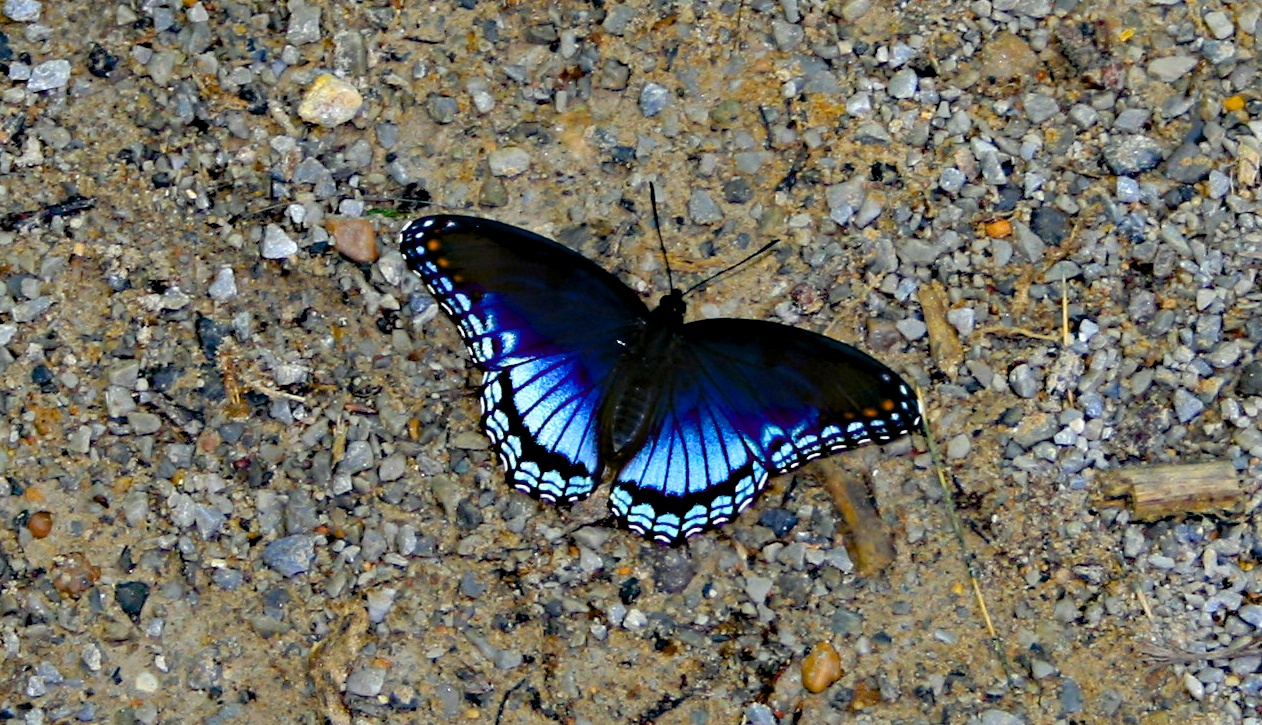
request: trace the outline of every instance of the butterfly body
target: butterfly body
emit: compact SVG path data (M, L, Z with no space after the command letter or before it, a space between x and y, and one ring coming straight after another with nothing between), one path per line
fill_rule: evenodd
M919 424L920 412L910 387L890 369L853 347L812 332L776 323L739 319L714 319L686 323L683 293L672 289L651 312L633 291L607 271L568 248L531 232L481 218L443 215L414 220L401 234L402 254L456 326L473 361L484 371L481 391L482 423L515 487L545 501L572 502L585 498L607 477L612 479L610 503L614 516L636 531L665 543L677 543L698 532L728 522L754 501L771 475L787 472L818 456L906 435Z
M605 460L612 464L623 462L646 441L657 416L657 406L665 402L660 399L661 372L677 365L681 347L680 331L684 323L684 309L681 291L676 290L662 299L642 326L628 339L623 353L606 383L599 417L601 434L600 451Z

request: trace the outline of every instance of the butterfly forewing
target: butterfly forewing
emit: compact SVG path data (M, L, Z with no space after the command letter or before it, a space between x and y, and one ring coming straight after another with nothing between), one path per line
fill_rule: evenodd
M638 297L609 273L582 256L546 238L490 220L446 215L418 219L401 232L401 249L410 268L417 272L446 315L454 322L472 359L485 371L482 386L482 422L515 486L541 499L574 501L591 493L602 473L595 420L604 381L622 353L618 338L642 325L648 311Z

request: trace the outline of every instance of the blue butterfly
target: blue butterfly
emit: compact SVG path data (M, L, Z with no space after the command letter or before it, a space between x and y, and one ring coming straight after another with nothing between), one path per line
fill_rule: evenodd
M572 250L529 231L482 218L438 214L413 221L401 233L401 253L457 328L472 360L481 370L482 427L496 447L513 486L548 502L575 502L590 495L608 472L613 478L609 504L617 520L644 536L671 544L734 519L758 497L770 476L788 472L815 458L862 445L891 441L915 430L922 419L913 389L889 368L853 347L809 331L766 321L715 319L685 323L684 293L673 288L651 312L637 294L612 274Z

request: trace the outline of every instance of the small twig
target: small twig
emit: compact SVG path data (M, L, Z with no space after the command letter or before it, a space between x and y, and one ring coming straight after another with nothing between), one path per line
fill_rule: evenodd
M527 682L527 678L524 678L506 692L497 710L497 713L495 721L496 725L500 725L508 699L512 694L523 686Z
M922 428L946 504L946 510L953 534L960 548L961 557L966 568L979 610L989 636L989 643L993 653L999 661L1009 683L1015 682L1015 674L1002 649L1000 640L988 610L977 573L973 554L968 549L962 525L958 516L953 494L946 480L945 470L929 427L928 416L922 414ZM918 403L922 412L926 409L922 392L918 387L917 392Z
M1216 660L1228 660L1262 655L1262 636L1254 636L1243 642L1223 649L1205 652L1195 652L1185 649L1176 649L1152 642L1140 642L1137 647L1141 654L1151 660L1157 665L1186 664Z
M1062 343L1065 347L1069 347L1072 341L1071 339L1069 323L1068 301L1067 288L1067 281L1062 270L1061 320L1062 328Z
M981 334L998 334L1010 336L1022 336L1056 343L1061 341L1061 338L1055 334L1037 332L1023 327L1007 327L996 325L990 325L978 329L977 332Z

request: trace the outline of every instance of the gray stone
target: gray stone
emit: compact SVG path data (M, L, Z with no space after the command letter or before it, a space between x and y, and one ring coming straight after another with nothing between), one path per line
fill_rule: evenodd
M1037 124L1045 122L1060 112L1059 106L1053 97L1032 93L1024 95L1023 102L1027 118L1033 123Z
M363 697L375 697L380 694L384 685L386 670L378 667L366 666L355 670L347 677L345 687L347 693Z
M955 194L959 192L967 181L967 178L963 172L955 167L946 167L940 174L938 183L940 188L944 191L951 194Z
M42 9L42 3L35 0L5 0L3 8L4 15L9 19L15 22L33 22L38 20Z
M1175 391L1174 398L1174 407L1177 418L1182 423L1186 423L1190 421L1198 415L1204 410L1205 406L1201 400L1184 388L1180 388Z
M801 44L804 39L804 31L800 25L775 19L772 23L772 35L778 49L783 52L791 51Z
M531 161L530 155L524 149L514 146L507 146L492 151L488 156L488 164L493 175L499 177L515 177L525 172L529 168Z
M225 266L220 268L208 289L208 295L216 301L223 302L231 299L236 296L237 292L234 272L231 267Z
M688 203L689 217L693 223L703 225L714 224L723 221L723 212L714 200L706 191L699 189L694 189Z
M651 118L662 112L668 104L670 96L668 89L664 86L654 83L648 83L643 88L640 95L639 104L641 112L646 118Z
M894 74L889 83L887 89L891 96L898 99L910 99L915 96L918 86L918 78L914 70L910 68L905 68Z
M286 40L296 46L320 41L320 25L321 7L313 5L301 5L292 9L286 34Z
M1115 174L1126 175L1141 173L1155 168L1162 161L1162 147L1156 140L1143 135L1122 136L1104 148L1104 159L1106 163Z
M624 34L630 24L636 17L636 11L632 6L624 4L612 4L609 9L602 26L605 31L613 35L620 36Z
M40 92L64 87L68 84L71 73L71 65L69 60L60 59L43 62L32 68L30 77L27 83L27 90L33 92Z
M264 547L262 557L264 564L286 577L291 577L309 570L315 558L314 545L314 537L307 535L292 535L271 542Z
M1147 69L1148 73L1160 81L1169 83L1180 79L1192 70L1198 62L1194 56L1177 55L1156 59L1150 62Z
M1192 184L1205 180L1211 171L1212 163L1206 156L1202 154L1198 146L1192 143L1185 143L1177 148L1166 161L1164 170L1168 177L1181 183Z
M275 224L268 224L265 228L260 250L261 256L265 259L282 259L292 256L298 252L298 246L286 233L282 228Z
M1132 134L1140 132L1147 124L1151 116L1151 112L1146 109L1132 108L1125 110L1118 114L1114 122L1113 127L1115 130Z

